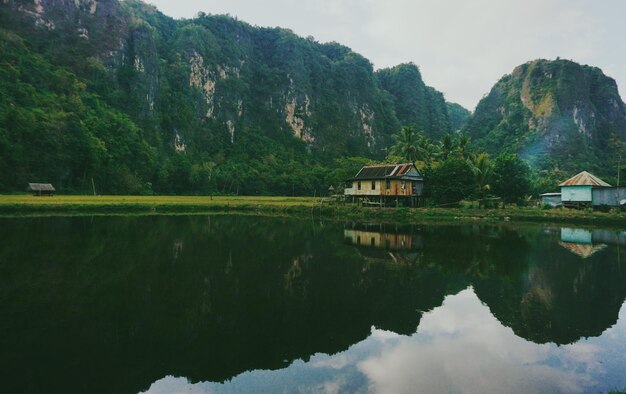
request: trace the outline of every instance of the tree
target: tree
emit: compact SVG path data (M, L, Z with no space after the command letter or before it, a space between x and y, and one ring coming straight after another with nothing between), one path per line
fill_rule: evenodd
M471 141L471 137L467 134L461 134L457 140L456 143L456 149L461 157L468 159L472 156L472 153L470 147Z
M453 205L472 195L475 187L474 182L474 173L471 166L466 160L458 158L450 158L437 167L426 171L425 174L425 183L431 196L436 203L442 205Z
M530 169L527 163L520 158L515 154L502 154L496 158L494 163L492 181L493 190L495 194L503 199L504 203L520 202L525 195L529 194L531 189L530 174Z
M392 149L392 153L401 157L412 163L416 161L418 157L417 136L414 126L403 126L400 131L398 135L397 141Z
M400 132L396 143L392 148L390 154L391 157L395 156L400 158L402 160L406 160L414 164L417 162L422 162L425 167L430 167L432 161L439 153L438 146L431 141L423 132L417 132L413 126L403 126Z
M432 162L440 153L438 146L430 140L427 136L422 133L418 133L417 143L418 161L421 161L427 168L431 166Z
M490 159L488 153L482 153L476 156L472 164L473 170L475 178L476 196L479 200L479 206L481 209L484 205L484 200L491 187L489 183L493 167Z
M359 157L347 157L343 158L339 158L334 161L333 169L327 173L325 184L326 182L325 188L331 185L337 187L345 181L355 176L362 167L374 163L371 159Z
M441 156L444 161L448 159L453 152L454 150L454 141L452 136L448 133L446 133L443 137L440 143Z

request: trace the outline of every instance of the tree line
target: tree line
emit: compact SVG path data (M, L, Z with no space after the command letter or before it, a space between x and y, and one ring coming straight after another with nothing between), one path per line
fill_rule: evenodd
M478 200L479 206L483 207L498 199L505 203L521 203L536 191L533 182L534 175L528 164L515 153L502 153L493 159L489 154L474 150L469 136L461 133L445 134L439 142L433 141L413 126L404 126L398 134L396 142L385 161L390 162L408 161L415 164L425 178L425 192L431 205L444 206L456 205L463 200Z

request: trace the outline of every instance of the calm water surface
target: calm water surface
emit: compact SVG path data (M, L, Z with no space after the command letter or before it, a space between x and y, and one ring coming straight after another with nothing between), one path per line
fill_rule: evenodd
M152 217L93 217L0 219L0 391L8 393L106 393L355 392L596 392L626 388L626 232L552 227L517 227L489 225L439 226L388 226L237 216L156 216Z

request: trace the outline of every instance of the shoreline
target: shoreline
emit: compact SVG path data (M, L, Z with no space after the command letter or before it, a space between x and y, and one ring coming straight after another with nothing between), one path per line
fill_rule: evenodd
M292 197L231 197L129 196L66 196L44 197L22 196L0 196L0 217L12 217L98 215L96 216L117 215L242 214L272 216L307 217L316 217L333 220L358 221L368 221L386 223L411 224L434 222L465 223L512 223L567 224L593 226L597 225L626 228L626 212L606 212L566 209L544 209L531 207L496 209L460 208L389 208L367 207L351 204L320 204L320 198Z

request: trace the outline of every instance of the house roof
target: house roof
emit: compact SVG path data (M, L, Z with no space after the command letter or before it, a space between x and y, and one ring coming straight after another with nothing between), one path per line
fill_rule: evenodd
M36 183L29 183L28 186L27 190L32 191L55 191L55 189L52 184Z
M588 172L584 171L580 173L560 184L559 186L586 186L607 187L611 187L611 185L605 182L599 178Z
M594 245L590 244L581 244L565 242L559 242L559 244L573 253L583 258L587 258L599 251L604 249L608 246L604 244L598 244Z
M368 166L363 167L351 180L367 180L390 179L422 180L422 177L412 163L402 163L400 164L392 164ZM409 172L414 171L414 174Z

